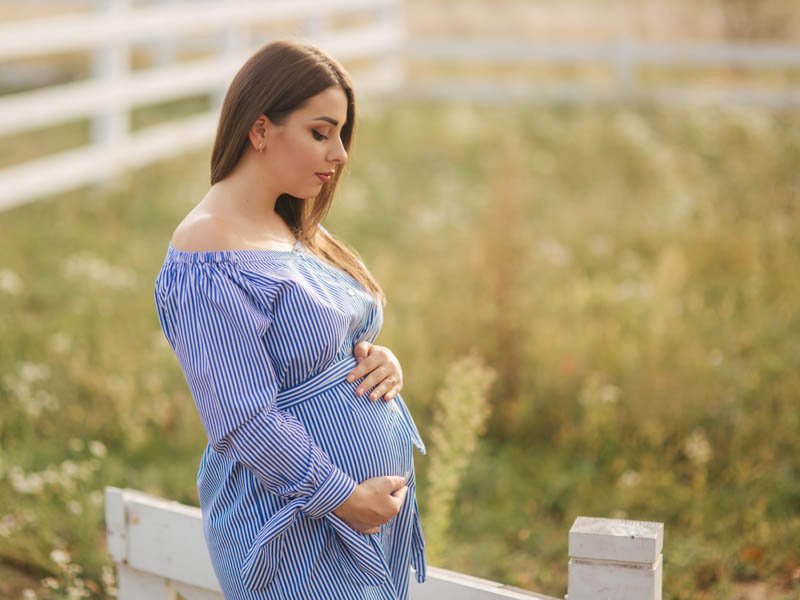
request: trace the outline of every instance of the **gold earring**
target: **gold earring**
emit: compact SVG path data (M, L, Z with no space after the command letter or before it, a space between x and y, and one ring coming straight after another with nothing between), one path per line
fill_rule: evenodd
M261 153L263 149L263 142L260 142L259 144L258 151Z

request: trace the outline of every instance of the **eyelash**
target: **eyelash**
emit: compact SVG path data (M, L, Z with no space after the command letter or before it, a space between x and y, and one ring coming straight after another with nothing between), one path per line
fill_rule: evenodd
M317 141L321 141L329 139L328 138L328 137L322 134L317 131L312 129L312 134Z

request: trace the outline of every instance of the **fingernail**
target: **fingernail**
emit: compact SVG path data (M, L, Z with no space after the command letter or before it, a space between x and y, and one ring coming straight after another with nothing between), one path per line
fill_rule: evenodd
M359 396L363 394L363 390L360 388L359 387L356 391L356 394Z
M352 375L348 375L350 376L347 376L347 380L348 382L352 382L354 378Z

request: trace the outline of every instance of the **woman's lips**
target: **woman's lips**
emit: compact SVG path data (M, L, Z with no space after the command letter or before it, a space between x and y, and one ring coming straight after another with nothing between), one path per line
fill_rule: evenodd
M330 181L331 174L329 173L315 173L316 176L324 183L326 183Z

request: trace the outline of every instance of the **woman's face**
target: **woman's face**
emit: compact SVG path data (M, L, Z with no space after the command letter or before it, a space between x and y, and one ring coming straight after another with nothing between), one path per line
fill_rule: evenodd
M337 85L328 88L308 99L304 106L291 112L281 125L270 123L266 138L265 155L271 178L282 192L303 199L314 198L330 178L335 168L346 161L347 154L340 137L341 129L345 125L348 103L343 89Z

